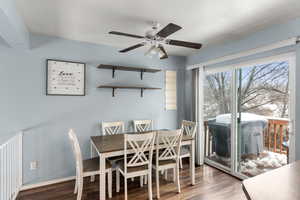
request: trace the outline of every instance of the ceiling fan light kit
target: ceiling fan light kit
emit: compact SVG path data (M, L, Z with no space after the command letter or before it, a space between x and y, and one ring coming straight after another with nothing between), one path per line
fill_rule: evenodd
M158 52L156 52L156 47L155 46L151 46L145 53L145 56L151 57L152 59L153 55L154 55Z
M160 25L157 23L153 23L152 30L146 32L145 36L138 36L140 35L131 34L115 31L110 31L109 34L119 35L129 37L140 39L143 39L143 41L137 44L119 51L121 53L125 53L127 52L143 46L149 45L150 46L149 50L146 51L145 56L154 57L154 55L160 59L164 59L168 58L168 55L166 51L163 46L164 44L183 47L196 49L200 49L202 46L202 44L198 43L189 42L169 39L167 37L172 34L178 31L183 28L175 24L171 23L170 23L158 32L157 31Z
M167 56L166 53L167 52L164 52L161 48L161 46L157 45L153 45L149 48L150 49L146 51L145 56L147 56L151 58L155 57L153 56L157 56L161 59L163 59L163 57Z

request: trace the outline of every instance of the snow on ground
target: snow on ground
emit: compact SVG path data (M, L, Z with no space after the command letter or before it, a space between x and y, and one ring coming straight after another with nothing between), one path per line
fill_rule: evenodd
M267 123L267 120L265 116L253 114L254 113L241 113L241 121L243 122L260 121L266 121ZM216 122L220 123L231 124L232 120L231 119L231 114L223 114L216 116Z
M241 169L240 167L241 172L249 176L254 176L271 170L277 168L281 167L287 164L287 156L283 154L276 153L267 151L264 151L261 155L263 156L258 157L255 159L247 159L247 158L243 161L241 163Z

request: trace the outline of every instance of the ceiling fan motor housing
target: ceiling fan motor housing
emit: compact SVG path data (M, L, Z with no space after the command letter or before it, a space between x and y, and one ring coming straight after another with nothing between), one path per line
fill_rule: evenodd
M160 25L159 23L154 21L155 22L151 22L152 26L152 29L147 31L145 35L145 37L151 39L149 38L154 39L157 33L158 28L159 30Z

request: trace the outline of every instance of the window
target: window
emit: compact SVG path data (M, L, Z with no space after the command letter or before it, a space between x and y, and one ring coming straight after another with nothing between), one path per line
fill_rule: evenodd
M295 156L294 137L291 133L295 132L293 127L294 117L294 75L295 57L294 53L289 53L278 55L244 62L226 66L204 67L202 80L203 84L199 85L199 90L203 92L203 100L198 107L200 108L199 112L203 118L205 141L205 162L241 178L251 177L282 166L288 163L287 159L294 160ZM287 149L285 144L289 144L289 152Z
M175 71L166 71L165 76L166 85L165 92L165 105L166 110L176 110L177 108L177 72Z

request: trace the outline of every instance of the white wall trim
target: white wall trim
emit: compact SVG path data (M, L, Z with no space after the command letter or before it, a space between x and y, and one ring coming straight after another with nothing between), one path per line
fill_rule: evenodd
M241 68L250 66L263 64L273 62L279 62L284 60L288 61L289 59L295 55L295 51L290 51L290 52L278 54L277 55L267 56L261 58L248 60L247 61L239 62L232 64L215 67L214 66L205 68L205 73L208 74L212 74L220 72L233 70Z
M72 176L63 178L57 179L55 179L47 181L34 184L26 185L25 185L21 187L21 191L29 190L32 189L36 188L50 185L64 182L72 180L75 180L75 176Z
M236 59L253 55L269 51L280 48L294 45L299 41L299 37L293 37L286 40L284 40L267 45L261 46L257 48L252 49L245 51L239 53L233 54L228 55L204 62L197 64L191 65L186 68L187 70L191 70L197 68L201 66L206 66L220 63Z
M296 124L295 124L297 120L296 119L296 55L295 53L290 55L288 60L289 64L289 86L290 90L289 107L290 105L289 113L290 125L289 123L290 132L289 155L289 163L296 161Z

